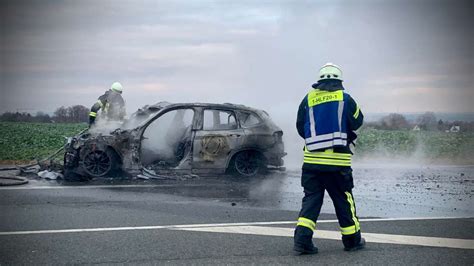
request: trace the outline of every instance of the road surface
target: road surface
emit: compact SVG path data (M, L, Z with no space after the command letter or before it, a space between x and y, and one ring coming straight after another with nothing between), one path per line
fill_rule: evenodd
M356 185L354 192L364 236L368 241L366 249L353 253L344 252L331 202L328 198L317 226L315 241L320 254L309 256L294 256L292 249L292 234L302 195L297 171L250 179L237 179L230 177L202 177L185 180L98 180L79 184L40 180L32 180L27 185L12 187L0 187L0 265L19 264L176 264L180 265L251 264L261 265L290 264L381 264L472 265L474 261L474 217L472 207L473 167L409 168L360 167L355 171Z

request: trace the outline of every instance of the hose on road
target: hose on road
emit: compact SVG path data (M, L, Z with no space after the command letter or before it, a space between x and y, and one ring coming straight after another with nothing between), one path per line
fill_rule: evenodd
M28 179L18 176L10 176L12 177L4 176L0 176L0 186L11 186L27 184L29 182Z

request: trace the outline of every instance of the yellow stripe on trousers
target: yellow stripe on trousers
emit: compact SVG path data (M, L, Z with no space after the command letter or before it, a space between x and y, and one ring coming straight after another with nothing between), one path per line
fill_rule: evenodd
M347 227L345 228L341 228L342 235L351 234L355 233L360 230L360 225L358 219L355 214L355 206L353 198L351 194L352 193L346 192L345 193L347 197L347 199L348 203L349 201L352 218L352 219L354 222L354 226ZM353 233L351 231L352 228L350 227L353 227L354 231Z

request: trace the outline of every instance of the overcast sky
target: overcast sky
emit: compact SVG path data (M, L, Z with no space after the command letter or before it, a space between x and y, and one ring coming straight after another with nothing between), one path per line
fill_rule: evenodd
M386 112L474 112L474 51L474 14L473 1L202 1L0 1L1 33L0 51L1 103L0 111L41 111L51 112L59 106L80 104L90 107L103 92L115 81L122 82L129 112L145 104L164 100L172 102L225 102L240 103L267 110L276 117L287 113L293 124L298 104L316 80L319 67L328 61L338 64L343 68L346 89L359 103L365 113Z

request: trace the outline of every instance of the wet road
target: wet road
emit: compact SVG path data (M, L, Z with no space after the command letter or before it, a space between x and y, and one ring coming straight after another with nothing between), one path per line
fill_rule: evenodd
M302 195L298 170L251 179L238 179L230 177L203 177L186 180L95 180L86 184L59 183L55 181L33 180L27 185L0 189L0 264L131 263L212 264L305 264L317 262L325 264L348 263L379 264L461 264L472 265L474 261L474 218L472 193L474 186L474 167L423 167L373 166L362 165L354 167L355 188L354 193L363 231L369 242L366 250L351 254L342 251L332 206L328 196L324 205L315 241L320 249L320 255L298 257L292 256L292 231ZM455 219L426 219L422 217L458 217ZM363 217L382 217L382 219L368 219Z

